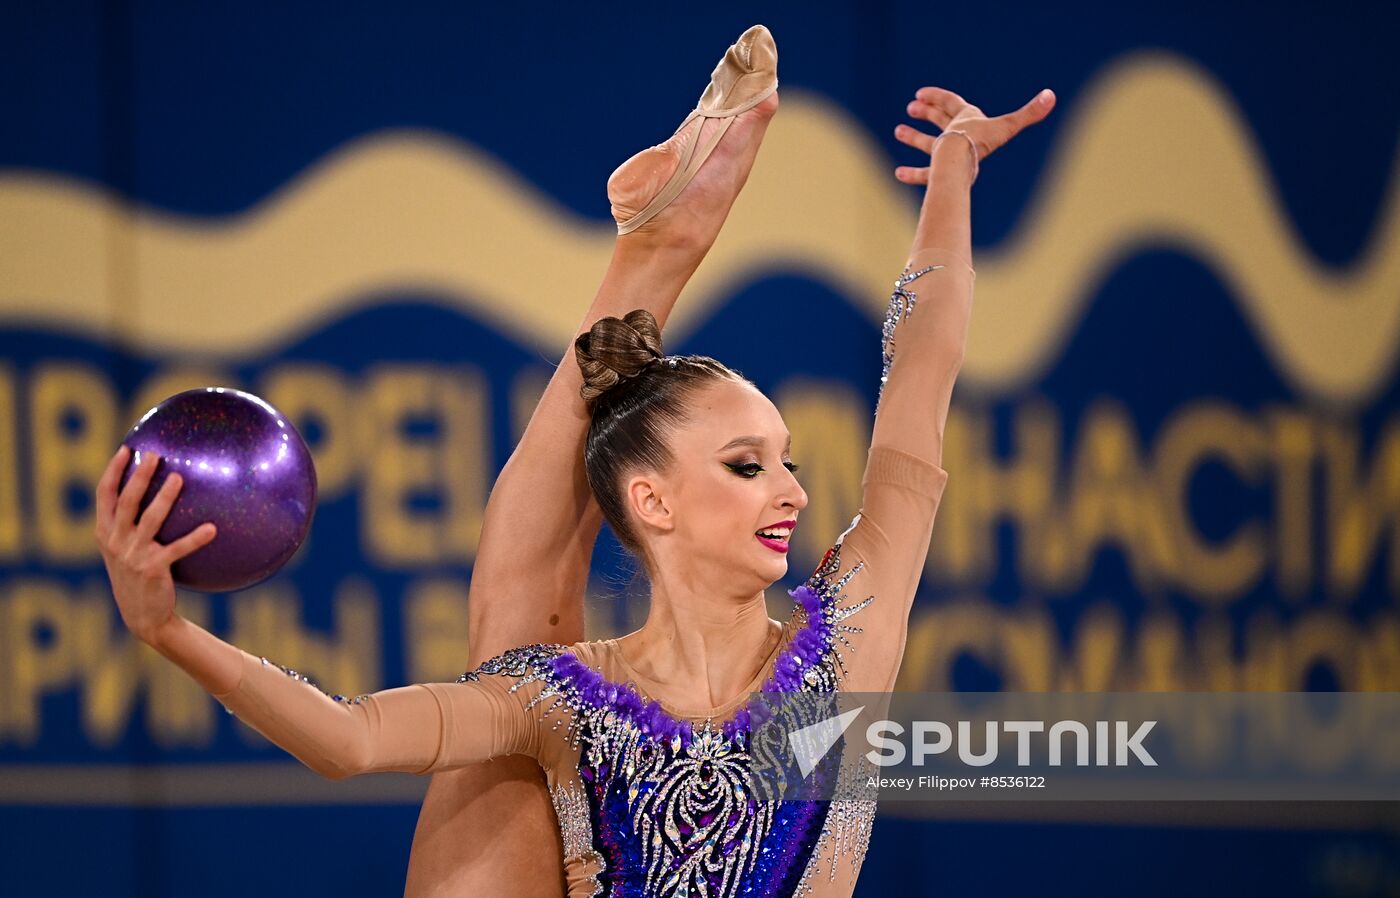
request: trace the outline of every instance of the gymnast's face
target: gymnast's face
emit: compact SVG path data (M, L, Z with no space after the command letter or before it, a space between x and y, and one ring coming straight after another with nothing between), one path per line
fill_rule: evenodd
M736 589L764 588L786 575L789 534L809 498L796 478L790 452L791 437L777 408L763 393L745 382L723 379L700 389L691 397L687 423L673 432L669 441L674 461L668 472L633 475L627 482L627 497L641 537L655 564L700 583L739 577L746 581ZM775 539L759 538L758 530L776 529Z

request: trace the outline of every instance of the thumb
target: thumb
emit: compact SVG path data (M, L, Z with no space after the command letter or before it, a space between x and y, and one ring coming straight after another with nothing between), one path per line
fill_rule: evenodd
M1056 97L1052 90L1046 88L1017 110L1008 114L1008 118L1014 127L1014 131L1018 132L1023 129L1042 120L1054 108Z

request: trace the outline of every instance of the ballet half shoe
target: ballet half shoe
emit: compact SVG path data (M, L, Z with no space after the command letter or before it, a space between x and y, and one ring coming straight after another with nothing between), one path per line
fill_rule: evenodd
M691 180L718 144L736 117L763 101L777 89L777 52L773 37L764 25L754 25L744 32L727 51L712 73L711 78L697 105L676 130L680 132L698 118L723 119L722 125L707 135L703 145L698 145L701 126L697 126L695 138L687 141L674 173L656 195L638 212L618 225L618 235L625 235L636 229L669 205Z

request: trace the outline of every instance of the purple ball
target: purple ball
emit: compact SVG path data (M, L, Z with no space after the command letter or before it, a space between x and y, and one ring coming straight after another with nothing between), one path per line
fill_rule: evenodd
M297 551L307 535L314 514L317 491L316 475L310 452L294 426L265 400L234 388L208 387L187 391L168 398L146 413L122 441L133 451L120 483L124 487L144 453L156 453L161 459L140 506L143 513L172 469L181 473L184 485L156 537L161 544L168 544L208 521L217 526L215 539L172 565L172 578L182 586L211 593L246 588L271 576Z

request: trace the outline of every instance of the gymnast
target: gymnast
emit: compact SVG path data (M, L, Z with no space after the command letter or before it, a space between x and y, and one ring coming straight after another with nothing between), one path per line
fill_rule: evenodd
M786 622L768 618L764 591L787 574L788 543L808 500L796 474L790 435L775 405L739 372L708 356L666 354L660 332L682 288L707 254L751 170L767 125L778 109L775 44L766 28L754 25L725 52L697 106L668 141L634 155L613 173L607 187L619 234L605 279L490 495L471 586L469 670L455 682L416 684L348 698L328 695L303 675L223 641L177 613L170 565L217 537L210 523L165 546L154 538L179 493L180 477L173 473L144 512L137 511L159 459L149 454L118 493L129 450L118 449L98 484L96 536L123 621L131 633L187 672L229 710L311 768L332 780L381 770L434 774L419 821L405 890L408 895L850 896L868 843L875 802L766 800L749 788L752 693L888 692L900 668L909 615L948 474L941 468L942 440L955 379L963 359L973 294L969 195L981 161L1054 107L1048 89L1014 112L990 118L951 90L924 86L907 107L911 117L938 127L939 137L901 123L895 137L926 155L926 165L896 167L897 180L926 187L913 243L888 305L882 336L883 365L859 511L799 588ZM641 629L617 639L584 641L583 598L594 541L604 520L638 560L650 584L650 612Z

